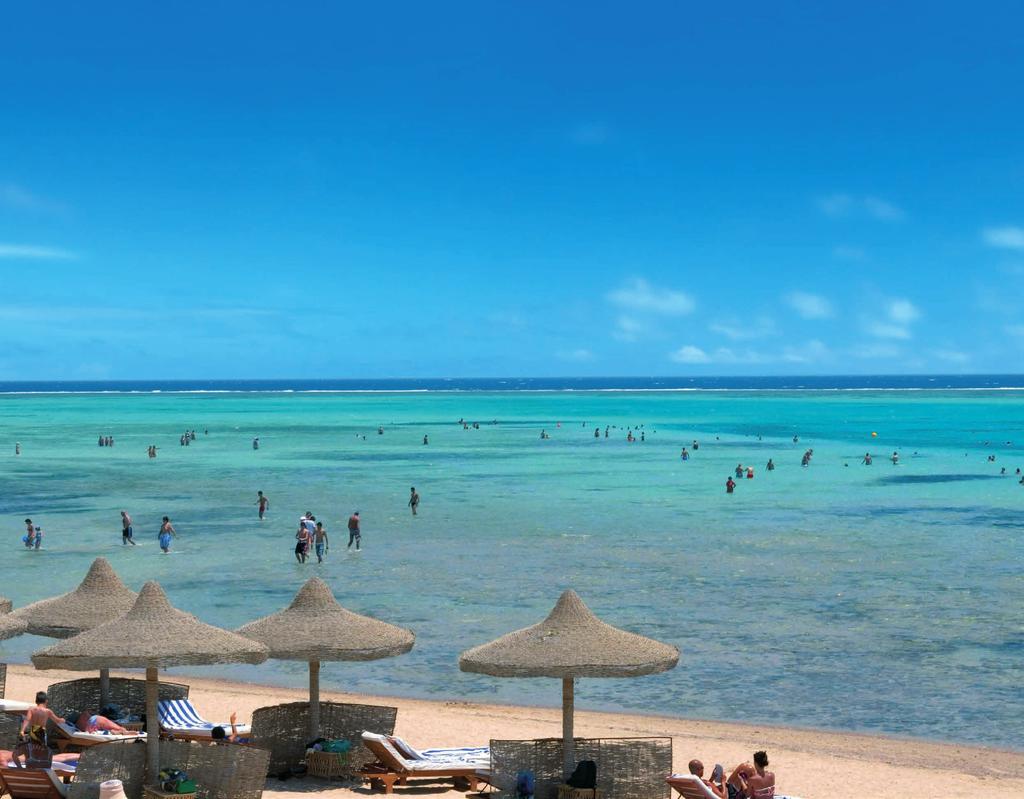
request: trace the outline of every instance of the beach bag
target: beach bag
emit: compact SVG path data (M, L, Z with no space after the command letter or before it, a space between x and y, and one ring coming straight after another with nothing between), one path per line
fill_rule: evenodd
M533 799L535 788L535 777L533 772L528 770L517 772L516 781L515 795L517 799Z
M585 760L578 763L573 773L567 781L567 784L574 788L587 789L596 789L596 763L591 760Z
M178 789L183 783L190 782L186 773L178 769L169 768L160 771L158 777L158 783L161 790L168 793L176 793L183 792Z
M118 706L111 704L104 707L100 710L100 715L108 719L115 721L123 718L122 711Z
M322 752L343 754L348 752L351 748L351 743L347 740L329 740L322 744Z

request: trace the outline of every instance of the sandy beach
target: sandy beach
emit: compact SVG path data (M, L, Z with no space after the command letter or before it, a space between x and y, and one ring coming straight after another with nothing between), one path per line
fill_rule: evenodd
M844 733L639 715L579 711L576 717L576 734L595 737L638 736L672 736L675 771L685 771L687 760L697 756L707 763L720 762L728 768L762 747L767 751L776 774L778 791L808 799L904 799L908 796L945 797L1024 796L1024 753L960 745ZM396 732L418 746L485 745L491 737L526 738L560 735L560 711L556 709L417 700L327 692L324 699L387 704L399 707ZM233 709L245 720L257 706L305 699L304 691L173 675L172 679L191 685L191 698L209 719L226 718ZM11 665L8 672L7 697L29 700L34 693L51 683L83 676L72 672L38 672L26 666ZM315 793L325 799L368 795L369 791L327 786L316 779L282 783L271 779L264 794L279 799L291 799ZM462 794L441 785L413 784L395 794L436 795L452 799Z

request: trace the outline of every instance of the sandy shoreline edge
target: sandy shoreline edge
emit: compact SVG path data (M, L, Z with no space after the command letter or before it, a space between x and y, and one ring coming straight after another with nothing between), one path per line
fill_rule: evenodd
M577 735L599 737L665 736L673 738L674 771L685 771L685 763L693 757L730 766L749 757L755 749L767 749L781 791L808 799L819 797L890 797L955 795L959 796L1024 795L1024 752L977 746L866 734L601 711L577 711ZM325 699L393 705L399 708L396 731L416 745L430 747L484 744L491 738L528 738L560 735L560 710L556 708L512 706L473 702L397 698L330 691L323 694ZM172 674L165 679L190 684L193 701L209 719L217 720L236 710L244 720L259 706L306 699L304 690ZM7 698L27 699L50 683L87 675L60 671L40 672L27 665L11 664L8 669ZM284 799L309 794L309 786L268 781L266 794ZM365 792L325 786L318 794L326 798L355 797ZM438 785L436 793L451 798L462 795ZM425 786L408 791L421 794ZM125 672L123 676L138 677L137 673Z

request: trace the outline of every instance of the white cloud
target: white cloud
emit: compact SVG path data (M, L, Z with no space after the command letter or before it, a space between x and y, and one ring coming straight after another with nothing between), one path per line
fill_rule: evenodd
M638 320L628 316L620 316L616 321L616 325L612 332L612 336L620 341L631 342L638 340L647 330L646 326Z
M908 324L913 322L920 318L920 312L911 302L905 299L897 299L891 301L888 306L887 311L889 317L893 322L901 324Z
M72 260L78 258L77 254L63 249L45 246L11 244L0 243L0 259L39 260Z
M866 319L863 324L865 332L877 338L904 340L912 339L912 333L910 326L921 317L921 312L910 300L899 298L887 300L883 308L884 319Z
M691 296L683 292L661 287L655 287L642 278L634 278L621 287L610 292L607 296L608 302L631 311L674 316L685 315L693 312L695 303Z
M695 364L708 363L711 359L705 351L693 345L686 345L669 354L670 360L679 363Z
M788 363L793 363L804 364L817 362L829 358L831 354L827 346L822 342L818 340L811 340L801 346L788 346L784 348L781 356L781 360Z
M794 291L785 296L784 300L802 317L806 319L823 319L833 316L833 309L829 300L822 296L802 291Z
M887 201L876 197L864 197L863 203L867 213L877 219L884 221L900 221L904 219L906 215L902 209Z
M0 183L0 205L21 210L63 213L67 208L61 204L35 194L16 184L8 182Z
M904 326L882 322L869 321L864 325L865 332L877 338L888 338L893 339L906 340L911 338L911 334L908 328Z
M1024 251L1024 227L1012 226L988 228L982 231L982 238L985 243L992 247Z
M900 357L903 353L902 349L896 345L886 344L866 344L852 348L851 353L854 357L862 359L883 360L888 360Z
M775 336L776 330L773 320L767 317L760 317L751 322L745 323L733 319L711 323L708 328L711 332L721 335L733 341L753 340Z
M930 352L937 359L949 363L961 365L968 363L971 360L968 354L961 351L950 349L937 349Z
M905 210L890 202L876 196L856 196L844 193L837 193L819 198L817 202L819 208L825 215L835 218L854 216L868 216L877 220L889 222L902 221L906 216Z
M595 357L593 352L586 348L578 348L570 350L562 350L556 353L557 357L562 360L574 362L586 362L593 361Z

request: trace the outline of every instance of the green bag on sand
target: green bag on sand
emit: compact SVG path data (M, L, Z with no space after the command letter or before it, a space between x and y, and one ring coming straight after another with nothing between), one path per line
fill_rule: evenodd
M178 783L176 790L178 794L184 794L195 793L197 789L196 783L189 778Z
M351 743L347 740L330 740L322 744L322 751L332 753L343 754L348 752L351 748Z

